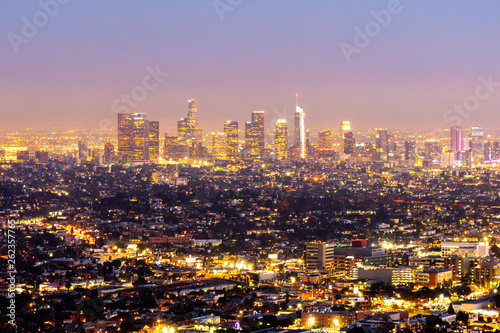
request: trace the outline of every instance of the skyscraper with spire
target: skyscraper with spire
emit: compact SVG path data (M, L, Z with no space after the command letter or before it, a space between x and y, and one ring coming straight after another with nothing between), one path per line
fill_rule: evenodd
M306 142L305 121L304 123L305 118L305 114L302 107L298 106L298 94L296 94L296 101L295 124L294 143L299 149L299 155L302 159L306 157Z

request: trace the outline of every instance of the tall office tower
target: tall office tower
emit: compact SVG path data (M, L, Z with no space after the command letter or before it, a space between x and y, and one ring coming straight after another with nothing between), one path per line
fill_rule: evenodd
M196 103L197 103L196 99L190 99L188 102L187 127L188 125L189 131L189 136L194 137L193 133L195 128L198 127L198 122L197 107Z
M388 157L389 144L387 130L383 129L375 129L377 130L376 139L376 160L385 161L387 161Z
M339 151L341 154L344 153L344 141L345 133L351 131L351 128L350 121L341 121L339 124Z
M181 118L177 123L177 127L178 137L183 140L190 138L190 132L188 127L188 123L186 118Z
M342 135L344 136L343 143L343 154L350 154L348 155L354 154L355 150L355 139L354 135L352 131L347 131Z
M306 157L306 143L305 118L305 114L302 107L296 105L295 122L294 145L298 146L299 150L299 155L302 159Z
M191 139L192 139L197 142L201 142L203 140L202 133L202 128L198 126L193 129L192 128L191 135Z
M405 141L405 148L404 157L406 161L415 161L416 155L416 142L414 141Z
M114 163L115 161L115 150L113 144L109 143L106 143L104 147L104 150L103 163L106 164Z
M278 160L286 159L287 155L288 143L288 131L286 119L279 119L276 121L275 136L275 155Z
M334 244L326 243L314 242L306 243L304 247L304 262L306 270L328 270L333 268L334 262Z
M149 151L149 159L159 160L159 121L149 121L149 145L148 143Z
M463 133L462 134L462 150L460 151L465 151L470 149L470 140L468 136Z
M485 141L483 147L483 153L484 161L491 161L492 159L492 145L491 141L487 140L489 141Z
M206 158L208 155L208 151L207 147L204 146L202 142L198 142L194 141L191 145L189 154L191 158Z
M121 162L124 163L134 161L145 160L149 160L149 122L145 113L118 113L118 155Z
M149 160L149 121L145 113L134 113L133 116L134 147L133 152L133 161L144 160Z
M177 160L184 159L189 157L190 150L189 145L185 144L181 144L183 140L176 136L169 136L165 132L164 141L164 154L165 158Z
M471 149L466 149L468 150L463 150L460 155L461 161L461 166L464 167L472 167L472 154Z
M227 134L224 132L219 132L217 133L213 132L212 135L212 158L218 160L227 160L228 156L227 141Z
M484 137L483 128L481 127L480 127L475 126L471 127L471 134L470 147L472 155L472 160L474 164L480 163L484 162L484 149L483 145Z
M234 159L236 158L239 150L238 149L238 142L239 138L238 131L238 122L236 121L226 121L224 124L224 131L227 135L227 139L228 157Z
M118 116L118 158L120 162L125 163L130 161L132 155L133 149L133 129L132 114L128 113L119 113Z
M89 149L89 157L92 164L96 165L100 165L101 163L101 151L98 149Z
M496 161L500 160L500 142L496 141L497 142L493 142L491 150L491 160Z
M388 159L394 160L397 156L397 143L395 139L394 135L390 134L387 135L388 141Z
M455 161L461 160L460 159L460 153L463 149L462 144L463 146L463 143L462 128L458 126L454 126L452 127L451 128L451 141L450 148L455 157Z
M248 152L248 157L257 157L261 156L260 145L260 132L259 123L251 121L247 121L245 124L245 147Z
M265 143L265 139L264 122L265 111L261 110L255 110L257 111L252 111L252 122L257 123L258 125L258 137L259 154L260 156L264 156Z
M439 142L435 139L427 139L424 144L425 148L425 158L434 160L435 159L441 154L441 148L438 143Z
M332 149L332 134L330 130L323 130L318 132L318 148L328 149Z
M86 161L89 156L89 151L87 146L87 142L84 140L80 140L78 143L78 158L83 161Z

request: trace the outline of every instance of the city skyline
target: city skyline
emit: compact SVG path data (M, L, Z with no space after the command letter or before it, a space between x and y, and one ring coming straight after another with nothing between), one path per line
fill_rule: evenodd
M466 127L487 123L497 129L500 125L495 114L500 106L495 59L500 53L493 33L498 25L495 15L500 4L490 1L457 5L449 0L440 3L399 1L387 24L379 24L363 46L356 34L382 19L377 15L390 9L388 1L376 1L364 4L319 2L314 5L299 1L269 5L262 1L244 2L220 14L212 3L199 1L139 4L130 3L123 7L92 1L83 4L72 2L60 4L56 13L27 37L23 35L35 14L46 10L38 4L2 3L0 9L11 14L0 25L0 32L4 37L0 57L9 66L4 68L0 107L5 111L1 129L17 129L36 126L43 128L83 126L89 128L114 127L115 109L125 106L122 95L131 93L146 82L147 97L133 102L138 105L130 112L147 113L162 124L161 132L174 126L186 100L195 97L199 103L199 124L210 130L220 130L218 124L229 119L243 123L250 110L265 110L272 119L293 117L294 101L289 96L297 92L301 93L301 104L307 112L309 128L319 130L323 123L335 124L347 117L361 129L376 127L419 129L447 128L457 124ZM189 29L184 26L187 17L196 17ZM97 8L100 15L88 15L89 8ZM460 111L455 105L468 106L473 111ZM480 85L480 99L471 100ZM433 15L426 14L432 7Z
M2 251L0 265L0 332L247 333L458 333L500 332L500 94L498 1L406 0L338 1L324 0L119 0L55 0L13 1L0 2L5 17L0 22L0 111L0 215Z

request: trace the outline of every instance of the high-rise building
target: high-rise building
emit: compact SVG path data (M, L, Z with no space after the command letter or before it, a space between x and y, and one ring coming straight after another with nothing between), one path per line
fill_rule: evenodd
M78 143L78 158L82 161L86 161L89 156L89 151L87 146L87 142L84 140L80 140Z
M412 161L414 162L416 158L416 142L414 141L405 141L405 148L404 157L405 161Z
M329 130L323 130L318 132L318 148L328 149L332 149L332 140L333 140L332 136L332 132Z
M462 149L462 128L458 126L453 126L451 129L451 142L450 147L452 152L460 152Z
M106 164L114 163L115 161L115 150L113 144L109 143L106 143L104 147L104 150L103 163Z
M149 121L145 113L118 113L118 157L122 163L144 160L149 160Z
M463 150L460 154L460 158L462 168L463 167L468 167L468 168L472 167L472 153L471 149L466 149L468 150Z
M388 138L388 134L386 129L377 129L376 140L376 160L383 161L387 161L388 157L389 145Z
M236 121L226 121L224 124L224 131L227 135L227 139L228 157L232 158L236 158L239 150L238 149L239 136L238 133L238 122Z
M388 158L389 160L393 160L397 158L397 143L395 138L394 135L390 134L387 135L388 145Z
M159 121L149 121L149 141L148 145L149 153L149 159L158 160L159 158Z
M188 102L188 112L186 118L181 118L177 123L177 129L179 138L183 140L187 140L199 142L202 141L202 128L198 126L198 122L197 103L196 99L190 99Z
M450 148L455 157L455 161L459 161L460 159L460 154L463 149L463 141L462 128L458 126L454 126L452 127L451 128L451 139Z
M202 128L198 126L191 130L191 139L197 142L201 142L203 140L202 133Z
M184 159L189 157L190 149L189 145L181 143L185 141L180 138L176 136L169 136L165 132L164 143L164 154L165 158L169 159L178 160Z
M135 147L135 143L134 136L135 138L134 123L134 114L128 113L118 113L118 157L120 162L124 163L129 162L134 160Z
M227 160L228 156L227 141L227 134L224 132L219 132L217 133L213 132L212 135L212 158L218 160Z
M483 147L483 151L484 161L491 161L492 159L492 142L488 140L489 141L485 141Z
M483 145L484 143L483 128L481 127L480 127L475 126L471 127L471 134L470 147L472 155L472 160L474 164L480 163L484 162L484 149Z
M252 122L256 123L257 124L258 132L258 139L259 155L264 157L265 141L264 121L265 111L261 110L255 110L257 111L252 111Z
M302 107L297 105L295 115L295 122L294 145L298 146L299 150L299 155L303 160L306 156L306 143L305 118L305 114Z
M332 269L334 264L334 244L319 242L305 243L304 254L304 262L306 270L320 270L320 271Z
M193 131L197 126L198 128L198 120L197 107L196 103L197 103L196 99L190 99L188 102L187 127L188 126L190 133L192 137Z
M132 118L133 122L133 139L134 143L133 148L133 155L132 161L145 160L149 160L149 121L145 113L135 113Z
M251 121L247 121L245 124L245 148L248 152L248 156L253 158L261 156L260 143L260 134L259 123Z
M177 129L178 137L183 140L188 140L186 139L190 138L190 132L188 127L188 123L186 118L181 118L177 123Z
M354 154L355 150L355 140L354 133L351 131L346 131L343 135L343 154L349 155Z
M493 142L491 150L491 160L497 161L500 160L500 142L496 141L497 142Z
M288 140L288 131L286 119L279 119L276 121L275 136L275 155L277 159L282 160L287 158Z
M351 131L351 128L350 121L341 121L339 124L339 151L342 155L343 152L345 155L344 148L344 141L345 133Z
M428 159L433 160L438 159L440 154L441 154L441 148L438 143L439 142L435 139L431 138L432 139L427 139L424 144L425 148L425 158Z

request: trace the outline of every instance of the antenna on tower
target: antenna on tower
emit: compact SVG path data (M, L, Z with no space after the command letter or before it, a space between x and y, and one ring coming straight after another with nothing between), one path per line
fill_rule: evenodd
M298 98L299 94L297 92L296 94L296 106L298 106Z

